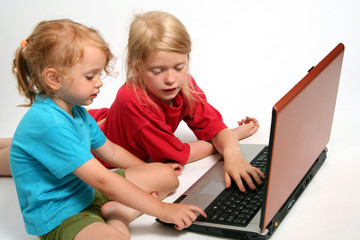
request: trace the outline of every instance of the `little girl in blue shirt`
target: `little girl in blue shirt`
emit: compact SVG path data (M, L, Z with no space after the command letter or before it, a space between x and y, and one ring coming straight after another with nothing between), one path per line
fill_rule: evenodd
M42 239L129 239L128 223L142 212L156 217L168 223L174 223L177 229L187 228L196 218L196 212L205 216L204 211L196 206L164 203L160 200L179 186L174 169L180 166L158 163L146 164L125 150L108 140L100 130L97 124L82 106L91 104L102 86L101 74L111 74L111 62L113 57L106 43L97 31L70 20L63 20L44 21L38 24L30 36L20 44L14 60L13 71L17 78L19 92L27 98L30 108L19 124L13 138L10 153L10 165L26 229L29 234L37 235ZM102 166L92 155L91 151L119 169L113 172Z

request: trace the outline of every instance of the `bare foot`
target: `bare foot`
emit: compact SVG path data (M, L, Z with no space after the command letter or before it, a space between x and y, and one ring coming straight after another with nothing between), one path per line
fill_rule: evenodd
M246 119L242 119L242 120L237 122L239 126L233 129L231 129L232 131L238 139L239 140L246 138L252 135L258 130L259 126L259 125L258 121L254 118L247 117Z

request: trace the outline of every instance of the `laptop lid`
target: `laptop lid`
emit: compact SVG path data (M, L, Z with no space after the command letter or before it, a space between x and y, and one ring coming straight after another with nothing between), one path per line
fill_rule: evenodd
M269 143L270 153L270 164L267 169L267 179L265 187L265 191L266 199L262 208L261 229L264 230L281 208L312 166L329 141L335 107L342 64L344 52L344 45L340 43L317 65L283 97L274 105L273 110L271 130ZM273 224L279 224L273 220Z

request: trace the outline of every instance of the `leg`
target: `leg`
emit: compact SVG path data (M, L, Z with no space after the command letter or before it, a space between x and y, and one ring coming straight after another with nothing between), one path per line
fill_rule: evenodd
M177 188L179 184L179 182L175 172L173 168L167 164L159 163L151 163L149 164L143 165L126 169L126 179L133 183L147 192L150 193L156 192L159 199L163 199Z
M100 239L113 240L126 240L130 239L130 236L129 232L128 227L124 225L122 229L112 227L111 225L104 223L98 222L96 222L89 225L80 231L74 238L74 240L96 240Z
M173 168L167 164L157 163L151 163L126 169L126 179L133 183L147 192L161 199L165 198L168 194L172 192L177 188L179 183L177 177ZM111 201L103 205L101 209L102 214L107 223L113 226L118 229L122 229L125 223L127 227L129 223L140 215L141 213L136 210L127 207L115 201Z
M10 166L9 163L9 156L11 141L13 139L9 138L0 138L0 176L11 176Z

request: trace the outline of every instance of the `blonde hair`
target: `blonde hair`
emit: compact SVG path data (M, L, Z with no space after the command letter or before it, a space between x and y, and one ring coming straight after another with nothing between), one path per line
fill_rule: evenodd
M24 96L29 102L26 106L30 106L34 103L36 94L41 94L46 97L53 97L54 91L44 82L44 71L48 68L55 68L61 75L66 76L67 70L74 65L82 60L86 44L96 47L102 50L106 56L105 71L109 75L112 71L112 67L110 63L114 58L107 44L101 36L99 32L94 29L85 26L81 24L68 19L58 19L60 20L41 21L35 28L28 38L23 41L16 51L15 57L13 64L12 70L17 79L19 93Z
M147 101L156 106L147 94L144 81L137 72L140 66L153 51L164 51L185 54L189 57L191 50L191 39L185 27L178 18L168 13L157 11L152 11L142 14L136 15L130 26L127 50L127 86L132 88L136 95L140 104L146 105ZM189 74L186 81L181 91L190 110L191 114L193 110L194 101L200 100L195 91L190 75ZM142 91L142 93L136 92L139 87Z

